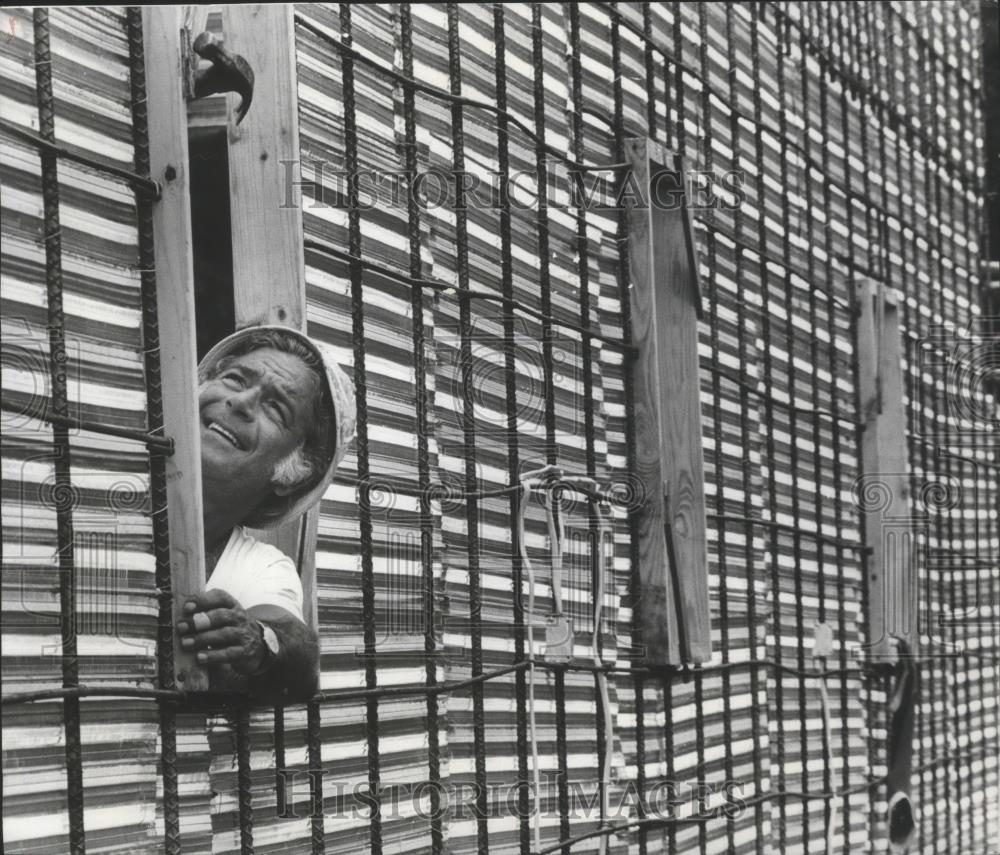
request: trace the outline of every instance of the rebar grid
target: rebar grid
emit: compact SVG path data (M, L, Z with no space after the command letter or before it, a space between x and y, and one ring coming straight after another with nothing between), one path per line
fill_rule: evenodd
M708 268L714 272L724 251L723 237L735 243L736 301L745 302L744 273L757 261L764 305L758 319L741 312L736 328L740 367L734 376L720 362L721 321L715 311L708 317L711 363L704 375L709 379L716 478L720 486L725 477L722 444L723 380L739 387L740 441L745 450L755 442L750 432L752 395L766 414L765 422L773 426L776 410L786 412L792 435L807 431L816 449L824 440L823 430L830 430L836 487L833 536L777 521L779 489L772 464L763 487L768 518L756 517L751 499L755 487L749 466L740 471L742 498L733 514L719 487L711 517L718 525L718 616L722 638L721 662L685 673L642 668L535 662L525 650L524 614L518 597L514 611L514 661L510 667L484 671L478 538L480 489L477 471L473 402L464 401L465 511L471 611L472 679L438 683L437 642L431 628L425 633L425 685L415 687L379 687L371 508L360 502L365 690L319 694L308 706L308 766L311 774L311 841L313 854L325 851L321 749L322 702L364 699L366 710L368 788L376 802L380 793L379 698L425 694L431 782L441 782L437 698L448 693L471 691L475 777L477 783L477 851L488 852L487 768L483 683L513 674L517 703L516 738L520 851L530 852L525 674L529 667L547 668L555 675L558 841L540 852L570 851L573 844L626 831L610 827L602 815L599 829L574 836L569 808L565 674L576 670L630 675L635 695L637 791L643 795L646 785L646 692L657 687L667 714L665 763L668 779L675 774L668 718L680 677L692 681L697 721L704 722L706 675L719 673L723 689L723 739L732 740L733 712L729 704L730 676L736 669L748 668L752 700L752 764L758 785L765 776L757 704L762 669L773 679L778 787L744 801L752 807L758 852L765 843L764 816L767 805L777 803L779 849L795 841L787 840L787 799L801 800L801 832L807 844L812 831L807 802L824 801L823 823L830 820L834 800L842 818L845 846L855 808L849 797L869 793L869 823L884 798L884 775L853 784L845 756L835 785L835 770L824 764L822 790L813 790L804 761L797 790L785 787L785 675L796 678L798 685L796 735L802 746L807 744L806 682L818 678L840 678L837 698L841 746L848 751L850 677L865 681L869 755L872 765L882 750L871 730L885 724L885 711L873 697L883 679L878 667L849 667L846 643L837 652L838 668L807 667L805 645L798 644L794 666L784 662L778 556L789 536L797 567L805 556L804 540L817 557L819 621L830 620L825 586L833 585L838 604L834 618L839 639L848 638L847 562L860 562L863 571L865 552L844 532L854 526L840 489L844 472L840 451L860 448L861 425L855 413L841 413L841 399L834 388L829 409L823 407L818 371L822 356L816 335L806 345L812 370L809 384L788 372L788 402L770 393L777 369L767 343L781 338L792 355L801 336L790 322L801 299L790 275L798 267L787 241L779 259L769 251L765 218L759 216L755 235L738 215L731 234L710 215L699 224ZM909 245L902 228L891 228L893 204L884 178L875 187L866 170L855 193L851 169L839 185L831 177L831 150L794 140L784 110L776 130L764 124L760 97L754 99L753 117L736 110L737 86L734 74L722 95L710 86L708 51L699 50L699 70L683 62L683 18L680 3L673 4L672 51L655 45L650 4L643 3L641 28L613 4L594 4L606 10L611 38L614 161L600 168L621 167L625 128L625 94L622 86L621 26L642 37L647 134L658 139L658 92L654 52L663 62L664 134L683 156L697 146L703 166L713 168L713 135L717 132L711 98L733 102L727 130L737 166L742 152L740 118L759 130L752 139L757 163L765 159L762 129L777 139L781 149L781 181L786 189L797 182L791 180L789 151L799 152L807 164L804 198L809 223L820 206L830 212L835 190L847 200L848 231L853 235L856 224L856 203L863 209L864 232L877 235L879 248L865 268L909 295ZM57 484L70 486L68 425L145 441L149 445L158 589L170 591L162 451L169 453L170 441L162 432L151 215L157 185L150 180L140 12L130 8L128 17L135 173L111 172L135 188L138 222L147 395L148 433L74 421L66 411L65 380L57 365L65 362L59 237L58 157L76 160L96 169L103 168L55 144L48 21L45 10L34 11ZM805 72L797 81L788 59L793 44L839 83L843 139L850 140L849 108L858 100L860 111L893 131L893 153L884 132L872 152L867 128L861 135L862 162L876 164L883 177L891 159L907 164L911 186L918 184L914 159L904 156L903 141L924 153L922 182L933 188L935 210L943 211L941 170L975 190L979 181L938 147L938 118L931 108L933 128L929 135L892 108L890 72L897 68L894 35L879 36L885 18L869 3L863 10L840 3L835 21L831 6L819 11L806 5L794 17L780 4L759 4L749 10L754 79L759 79L761 29L770 13L781 24L776 28L778 97L783 104L796 85L804 104L812 103L812 82ZM510 127L515 126L533 143L537 169L541 176L555 154L567 165L584 166L585 127L579 8L568 10L570 98L573 105L569 153L557 151L546 141L543 18L546 13L539 5L532 6L533 128L509 112L504 48L507 38L503 4L493 6L496 104L484 104L462 96L461 12L455 4L447 6L449 93L419 83L413 79L413 25L408 4L399 9L402 74L382 67L352 47L352 14L346 3L340 7L341 39L338 41L297 15L296 23L335 48L343 82L345 150L348 173L356 173L359 167L354 65L357 60L402 86L405 166L411 180L417 173L417 95L439 98L449 94L453 167L462 172L465 162L464 120L468 110L486 110L495 116L500 173L508 174ZM515 489L522 462L516 428L513 313L523 311L542 323L544 369L552 377L551 329L555 324L582 334L585 399L593 400L594 380L592 341L619 347L630 355L627 220L620 213L616 226L622 337L619 341L594 330L589 296L587 218L582 208L574 216L581 303L578 324L554 316L549 268L549 221L544 205L536 213L541 311L514 300L510 198L501 197L500 225L501 294L477 294L470 273L466 214L459 204L456 212L457 297L463 365L470 364L471 296L497 300L510 312L504 315L508 478ZM173 689L170 596L161 596L158 635L161 690L80 687L74 639L72 512L57 510L63 636L63 690L28 692L4 697L4 705L61 698L65 712L70 842L73 853L84 852L82 763L79 737L79 697L148 697L160 700L167 852L181 852L177 804L175 705L194 697ZM959 737L973 731L971 687L952 678L942 722L934 711L942 683L934 678L934 663L957 661L997 667L995 655L975 655L967 647L954 657L932 654L920 666L931 670L925 682L931 699L921 703L917 724L921 749L928 736L932 759L917 766L919 803L929 803L942 786L948 803L958 803L954 826L949 812L919 817L922 838L947 841L961 852L969 828L967 779L952 766L982 756L989 757L990 744L977 751L962 750ZM410 284L414 376L417 378L416 417L422 599L429 614L434 615L433 518L429 501L431 485L424 287L445 290L422 276L420 214L412 200L407 211L408 272L383 271ZM358 424L358 486L371 481L368 444L364 272L377 266L362 258L361 219L356 191L349 192L348 251L307 241L307 248L340 256L349 268ZM740 524L750 633L750 660L730 661L730 582L726 538L731 524ZM837 378L835 343L840 319L855 327L856 312L829 288L809 290L805 312L813 329L825 328L829 344L826 367ZM235 697L241 852L253 852L249 726L245 698ZM757 561L752 530L761 526L771 560L773 657L758 657L758 604L753 569ZM977 459L950 452L941 455L931 442L909 442L914 485L921 472L976 479ZM636 833L640 852L649 850L650 831L666 826L670 848L676 847L678 826L697 822L700 851L707 851L710 822L719 817L700 799L698 814L674 820L644 816L624 826ZM906 372L912 420L921 432L927 428L926 403L935 412L951 413L946 396ZM812 496L791 491L792 517L823 519L823 464L818 453L811 455ZM945 608L968 610L967 582L926 573L927 598ZM935 260L935 279L945 282L951 274L945 266L945 257L963 255L962 271L977 269L977 261L967 243L946 245L943 239L926 241ZM802 272L811 282L836 278L834 240L828 226L823 232L824 260L811 253ZM932 68L943 63L946 87L953 72L961 87L971 85L939 56L918 29L892 6L882 6L916 39ZM703 81L698 99L701 134L692 142L686 125L685 75ZM555 399L549 384L544 407L547 462L557 464ZM942 543L967 542L970 528L965 519L937 519L935 537ZM584 407L586 475L597 476L592 408ZM801 576L795 578L794 631L801 642L807 633ZM635 460L631 389L625 388L625 440L630 468ZM749 372L753 335L758 329L765 343L760 381ZM960 316L957 298L938 288L936 314L943 319ZM435 804L429 821L433 853L444 850L442 820ZM372 853L382 853L382 820L377 810L369 821ZM818 87L819 114L825 135L833 98L825 86ZM729 63L735 67L734 9L724 11ZM706 734L700 722L696 732L697 767L703 778L706 767ZM510 549L515 591L521 591L521 566L516 532ZM708 42L708 8L700 3L696 23L703 44ZM508 496L512 529L520 500L516 489L494 491ZM927 107L942 103L935 73L926 92ZM597 534L596 495L587 502L588 531ZM951 625L952 644L970 640L972 629ZM777 450L773 427L766 430L767 459L774 462ZM791 472L806 469L795 441L791 444ZM283 713L274 714L279 754L283 754ZM916 329L910 300L903 301L904 327ZM709 299L716 306L724 297L714 277L710 280ZM601 712L596 716L597 758L603 763ZM791 403L799 398L795 388L806 385L809 410ZM837 573L829 580L824 571L824 553L833 556ZM823 177L820 200L807 170L814 168ZM890 257L894 234L904 263L898 269ZM996 582L980 567L989 596L997 599ZM638 565L634 536L629 540L632 578ZM725 832L729 849L735 848L735 825L728 822ZM733 756L727 750L722 762L728 778L733 774ZM789 204L782 205L782 224L791 233ZM965 233L976 215L963 206ZM769 310L779 304L785 315L784 325ZM601 571L592 555L591 577ZM981 816L984 827L989 813L984 802ZM910 63L909 50L902 51L904 67ZM964 133L972 118L960 116ZM965 705L964 719L951 712ZM774 261L784 275L768 270Z

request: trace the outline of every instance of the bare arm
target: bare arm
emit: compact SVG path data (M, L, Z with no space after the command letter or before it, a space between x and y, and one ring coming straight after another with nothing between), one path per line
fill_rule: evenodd
M271 627L279 639L279 651L264 673L250 677L251 691L255 694L272 694L285 695L290 700L307 700L318 690L319 658L319 646L316 634L294 615L278 606L263 604L249 608L248 612L253 618Z

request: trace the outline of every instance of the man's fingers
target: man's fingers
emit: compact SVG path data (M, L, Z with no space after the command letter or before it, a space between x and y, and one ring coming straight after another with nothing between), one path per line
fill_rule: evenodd
M187 637L182 640L182 645L185 649L192 650L202 649L210 647L223 648L228 646L242 644L243 636L239 628L232 626L226 626L221 628L198 633L191 637Z
M236 662L246 657L246 650L241 646L230 646L220 649L216 648L211 650L200 651L196 657L199 662L206 665L217 665L232 662Z
M238 612L230 608L218 608L207 611L196 612L186 620L178 623L178 631L183 634L200 633L215 628L237 624L241 621Z
M190 596L185 604L185 614L189 615L198 612L205 612L217 608L234 608L238 603L229 592L218 589L210 589Z

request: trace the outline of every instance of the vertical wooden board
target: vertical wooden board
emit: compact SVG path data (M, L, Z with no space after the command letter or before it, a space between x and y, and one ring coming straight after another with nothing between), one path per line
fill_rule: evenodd
M225 12L226 47L246 59L255 73L255 93L250 111L237 127L234 110L240 96L230 96L229 149L235 309L237 328L263 324L282 324L304 330L305 295L302 214L300 207L282 208L286 195L286 162L299 160L298 107L292 5L227 6Z
M231 96L229 127L229 162L235 319L237 329L264 324L286 325L305 332L305 273L302 214L300 207L282 208L286 195L286 162L299 159L297 80L294 46L293 8L288 5L251 5L225 7L226 48L246 59L255 73L255 92L252 106L240 126L234 123L238 96ZM302 581L306 622L314 629L318 626L316 602L315 559L318 513L312 512L277 529L253 531L254 536L287 554L297 563Z
M664 488L669 500L664 512L672 534L682 601L684 646L693 664L711 659L711 647L698 346L698 318L700 310L700 290L691 227L685 207L665 207L651 199L652 242L656 292L657 345L660 368L660 423L661 455L664 462ZM684 188L684 177L679 165L674 168L674 156L655 145L655 170L676 168L676 183Z
M859 389L863 428L862 447L862 481L859 498L865 521L865 542L870 551L868 559L868 655L878 658L890 654L889 637L896 636L905 639L911 651L915 650L919 638L917 602L916 537L910 508L906 426L898 305L895 293L868 279L859 284L860 315L858 325Z
M200 444L196 375L195 324L186 109L182 86L180 6L145 7L143 11L151 173L162 186L162 196L154 207L154 229L157 269L157 299L165 431L175 442L175 453L167 459L167 506L169 523L175 623L189 594L204 589L205 580ZM207 672L197 665L193 655L181 649L176 631L174 635L175 675L179 686L189 691L208 690Z
M698 664L711 657L697 341L699 287L684 207L680 203L683 178L670 153L651 141L639 138L626 142L637 186L645 203L629 208L630 272L632 287L632 333L638 352L632 367L638 475L643 487L644 504L638 513L641 602L639 606L646 660L652 664ZM655 204L649 193L651 179L670 171Z
M662 531L664 512L662 485L662 464L658 431L659 369L655 356L655 310L650 212L639 205L629 209L629 228L632 338L641 353L633 363L631 377L634 406L634 427L636 439L636 473L642 485L643 505L637 512L637 529L640 582L640 599L637 618L642 627L642 641L646 662L662 664L678 664L679 639L675 613L668 600L668 592L666 543ZM640 187L648 187L649 172L645 141L641 139L629 139L625 145Z

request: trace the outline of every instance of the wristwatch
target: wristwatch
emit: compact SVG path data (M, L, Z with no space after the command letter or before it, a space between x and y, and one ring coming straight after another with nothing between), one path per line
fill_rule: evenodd
M259 626L264 647L264 656L258 669L254 673L254 677L264 673L272 667L280 651L280 644L277 635L273 629L267 624L258 620L257 622Z

